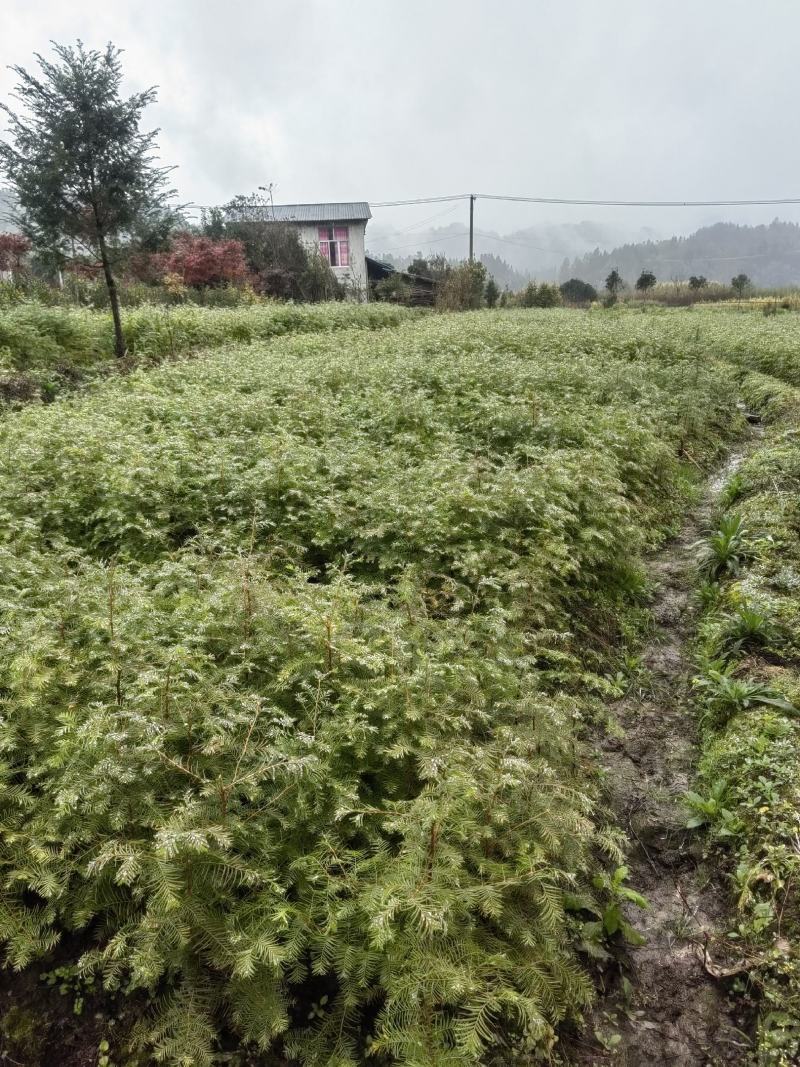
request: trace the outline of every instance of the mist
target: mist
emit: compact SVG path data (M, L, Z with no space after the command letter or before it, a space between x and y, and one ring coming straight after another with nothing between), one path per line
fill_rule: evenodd
M50 39L100 46L110 39L123 48L129 90L159 84L159 99L149 115L181 200L199 209L273 182L276 202L412 199L470 192L589 199L735 199L791 197L796 191L800 146L786 122L800 85L796 54L800 9L779 0L764 0L757 13L741 0L647 6L623 0L600 6L585 0L562 6L513 0L499 8L468 2L408 0L400 9L386 5L280 0L265 6L234 0L223 7L205 0L121 2L106 10L83 0L69 4L4 0L1 52L0 99L8 99L16 78L5 64L33 65L33 52L47 52ZM714 222L768 223L775 217L800 222L800 206L672 209L597 208L499 203L479 199L476 205L476 248L536 273L556 268L564 258L629 242L686 234ZM466 255L467 203L374 208L367 239L371 250L409 254L441 248L454 257Z

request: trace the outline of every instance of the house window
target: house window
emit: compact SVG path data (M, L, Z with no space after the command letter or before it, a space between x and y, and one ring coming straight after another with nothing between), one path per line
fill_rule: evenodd
M327 259L331 266L339 266L344 267L349 266L349 236L347 227L320 226L318 230L320 253Z

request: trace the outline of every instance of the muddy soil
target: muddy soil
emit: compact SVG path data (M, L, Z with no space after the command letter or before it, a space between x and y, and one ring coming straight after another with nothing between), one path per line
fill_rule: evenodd
M701 839L685 829L688 814L682 797L693 786L698 751L695 716L691 704L690 644L696 608L696 542L707 532L718 493L743 458L743 448L708 482L703 501L687 521L678 537L664 546L648 567L653 589L653 631L642 653L642 683L611 710L619 734L598 737L606 797L612 812L629 837L629 884L644 894L650 904L646 912L631 906L627 917L646 938L645 945L625 952L621 968L607 976L605 989L577 1047L569 1055L573 1064L668 1065L672 1067L724 1067L749 1063L748 1021L729 995L730 972L738 970L734 947L725 938L730 892L717 873L703 864Z

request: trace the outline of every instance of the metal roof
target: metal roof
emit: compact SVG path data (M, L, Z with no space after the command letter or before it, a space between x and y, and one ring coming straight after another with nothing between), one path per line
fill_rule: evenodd
M264 208L263 221L307 223L368 220L372 217L368 202L339 202L338 203L294 204L268 206Z

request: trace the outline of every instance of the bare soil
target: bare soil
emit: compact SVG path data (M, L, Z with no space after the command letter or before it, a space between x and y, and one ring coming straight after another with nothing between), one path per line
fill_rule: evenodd
M730 997L729 983L738 968L734 948L724 937L731 924L728 913L729 887L704 863L701 837L685 828L688 814L683 797L693 786L698 750L695 715L691 703L691 664L689 646L694 624L697 579L694 544L708 531L717 494L742 460L742 449L708 482L703 500L676 537L650 561L648 570L653 587L653 628L642 655L642 684L611 709L616 728L597 739L607 801L614 816L629 836L629 884L647 897L649 909L629 908L627 918L646 937L645 945L624 951L620 965L605 976L603 990L580 1041L572 1049L569 1061L575 1064L668 1065L672 1067L725 1067L748 1064L751 1045L744 1009Z

